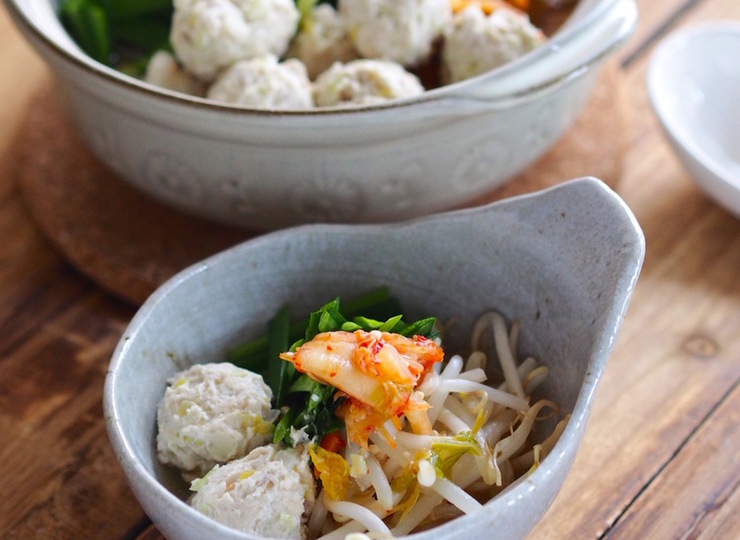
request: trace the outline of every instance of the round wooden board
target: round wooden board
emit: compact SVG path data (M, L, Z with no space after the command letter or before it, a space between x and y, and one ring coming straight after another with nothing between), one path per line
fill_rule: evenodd
M134 189L97 161L86 148L56 98L51 80L33 99L26 122L10 158L16 161L16 176L21 192L34 220L56 248L77 268L109 292L135 305L142 303L155 288L178 271L201 259L254 236L259 233L213 224L169 208ZM620 177L625 146L625 111L618 109L619 71L615 64L607 64L603 69L589 103L567 134L540 160L509 183L472 204L481 204L506 197L534 191L580 176L597 176L613 187Z

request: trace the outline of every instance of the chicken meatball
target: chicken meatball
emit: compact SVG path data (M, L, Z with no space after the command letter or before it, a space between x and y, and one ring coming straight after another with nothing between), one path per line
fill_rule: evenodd
M342 21L336 10L330 4L319 4L312 9L302 22L300 29L289 50L288 56L300 59L306 67L310 78L315 79L319 74L327 69L335 62L347 62L358 58L358 54L347 34Z
M396 61L405 66L415 66L428 58L432 51L434 43L441 35L451 18L451 8L449 0L340 0L338 5L348 33L358 51L364 58L378 58Z
M314 101L317 106L331 107L345 105L365 105L379 103L393 99L415 96L423 93L424 89L418 78L397 63L383 60L361 59L344 64L335 63L331 68L320 75L315 82L313 90Z
M513 9L502 7L495 10L487 16L478 5L471 5L455 15L451 24L446 32L442 52L442 78L447 83L452 83L466 79L491 70L511 61L534 49L546 40L544 34L532 24L526 14Z
M309 466L308 453L298 448L283 448L273 444L255 449L245 457L222 466L216 466L203 478L193 482L190 489L196 492L190 504L201 513L229 527L261 537L295 539L305 538L304 524L315 500L315 482Z
M174 0L174 13L171 27L170 40L176 56L189 72L207 82L213 81L220 71L238 61L269 54L280 56L284 54L297 28L299 13L293 0Z
M250 108L273 109L305 109L313 107L312 88L304 65L298 59L290 59L280 63L276 57L270 55L237 63L223 73L209 89L207 97L213 100Z
M195 78L185 71L176 61L172 54L163 50L155 53L148 62L144 79L147 82L156 86L182 93L202 97L205 95L206 87L201 81Z
M228 363L211 364L195 365L171 378L158 409L157 451L160 462L178 467L186 478L201 476L215 465L245 456L249 451L270 441L273 430L272 424L279 412L271 409L272 392L261 376Z

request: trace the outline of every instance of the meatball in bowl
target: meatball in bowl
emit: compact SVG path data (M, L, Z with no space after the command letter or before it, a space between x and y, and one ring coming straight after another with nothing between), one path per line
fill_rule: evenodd
M585 103L602 63L628 38L637 23L635 0L394 0L340 0L336 2L280 0L179 0L151 3L154 13L133 13L135 9L102 12L108 28L119 29L88 45L78 36L84 22L68 0L5 0L13 19L58 77L68 111L91 151L117 175L166 204L218 222L259 229L273 229L309 222L363 223L397 221L461 206L505 183L545 152L570 127ZM159 38L136 44L128 31L138 23L160 27Z

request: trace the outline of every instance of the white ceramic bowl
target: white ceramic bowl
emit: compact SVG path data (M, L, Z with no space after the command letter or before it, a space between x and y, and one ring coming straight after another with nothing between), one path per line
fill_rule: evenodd
M581 179L532 195L398 225L308 225L259 237L199 263L167 281L142 307L124 333L114 353L105 383L104 402L105 418L113 448L137 498L162 533L170 539L193 540L204 538L253 539L209 520L182 501L186 492L176 473L158 464L155 446L156 410L170 376L196 362L219 361L232 346L265 333L266 322L281 304L290 302L293 313L306 313L335 296L349 298L384 284L399 299L410 317L433 314L443 321L455 317L455 330L445 337L446 350L453 350L468 342L472 322L486 310L497 309L510 319L521 320L521 354L533 354L551 368L543 393L573 415L556 446L531 476L488 502L480 513L463 517L412 538L428 540L481 538L515 540L523 537L544 513L556 495L572 463L585 428L595 392L639 274L644 252L644 236L629 209L604 183L593 179Z
M740 89L740 21L714 21L684 28L673 33L658 46L651 59L647 80L651 102L664 130L678 157L703 190L719 204L740 218L740 108L738 102Z
M299 112L273 112L239 109L173 93L148 85L91 60L70 40L54 13L54 0L4 0L16 23L56 74L65 90L69 111L90 148L111 169L136 186L171 205L208 218L232 224L267 229L308 222L377 222L406 219L458 206L504 182L544 153L573 122L587 98L601 63L631 34L637 19L635 0L583 0L561 30L544 46L502 68L470 80L429 91L421 97L347 111Z

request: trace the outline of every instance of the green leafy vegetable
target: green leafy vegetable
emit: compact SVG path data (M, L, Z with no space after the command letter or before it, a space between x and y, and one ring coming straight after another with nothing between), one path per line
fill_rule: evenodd
M111 41L107 14L104 8L88 0L66 0L60 4L60 13L62 21L83 50L93 58L104 63L109 63L111 51Z
M334 414L344 399L335 397L336 388L313 380L305 374L298 373L292 364L279 358L279 354L288 350L294 351L303 343L311 340L319 333L335 331L376 330L402 334L407 336L420 335L431 338L436 335L434 328L435 318L426 318L407 325L403 320L400 305L397 300L389 296L386 288L379 288L341 305L339 298L335 298L310 314L308 318L296 323L289 323L289 310L287 306L281 308L269 322L267 335L237 347L228 356L229 360L240 366L263 375L273 392L274 406L284 410L274 429L274 442L282 442L289 446L293 446L292 431L303 430L309 439L320 440L325 435L343 427L343 422Z
M402 312L399 302L394 298L390 297L387 288L376 288L350 301L345 302L340 309L338 299L328 303L324 307L330 310L334 309L346 320L361 316L383 319L394 316ZM263 373L259 366L267 365L267 350L268 340L266 335L239 346L228 353L228 360L237 365L256 372ZM289 334L291 343L307 336L307 327L318 324L317 320L311 321L311 317L304 319L290 325ZM315 337L314 332L308 339ZM359 325L355 329L362 329ZM332 317L337 317L336 312ZM321 315L313 315L314 318Z
M142 59L146 60L159 49L169 49L169 35L173 9L172 0L61 0L59 7L60 19L70 34L83 51L99 62L109 65L122 63L129 67L147 64Z
M268 348L269 368L268 383L272 389L275 408L278 408L282 406L284 398L291 381L295 374L295 369L293 365L280 359L279 355L288 350L289 344L289 307L285 306L269 321L268 328Z
M121 21L136 19L140 20L145 16L155 16L164 13L171 13L173 9L173 0L91 0L95 3L106 5L112 20Z

